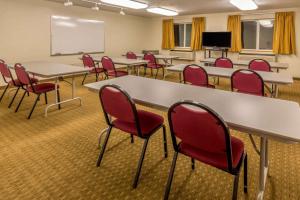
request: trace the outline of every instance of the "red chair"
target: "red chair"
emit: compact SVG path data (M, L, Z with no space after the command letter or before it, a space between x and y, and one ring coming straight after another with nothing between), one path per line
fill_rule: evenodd
M17 112L24 98L26 93L32 93L37 95L37 97L31 110L28 116L28 119L30 119L33 112L36 106L37 102L40 98L41 94L44 94L45 96L45 100L46 104L48 103L47 100L47 93L51 91L55 91L55 84L51 83L39 83L39 84L34 82L30 79L29 75L25 70L25 69L21 64L17 63L16 65L15 63L15 71L18 78L18 80L22 85L25 91L15 111L16 112ZM58 102L60 102L60 98L59 91L57 88ZM60 108L60 103L58 106L59 110Z
M249 69L252 70L259 71L263 71L270 72L271 71L271 67L268 61L261 59L255 59L251 61L250 61L249 65Z
M144 77L146 74L146 69L149 68L151 69L151 76L153 75L152 72L153 74L153 69L156 69L156 73L155 78L156 79L158 74L158 70L161 69L163 70L163 78L164 76L164 65L160 64L159 65L156 61L156 59L154 55L150 53L147 53L145 54L143 59L149 61L145 68L144 73Z
M217 58L215 61L214 67L215 65L215 67L228 68L233 68L233 62L228 58L224 58L220 57L222 58Z
M231 77L231 87L232 91L234 91L242 93L250 94L254 95L263 96L265 95L264 88L264 82L262 78L257 72L250 70L245 69L241 69L234 72Z
M133 184L133 188L136 188L138 181L149 139L153 134L161 128L163 128L164 152L164 156L167 157L167 150L166 131L163 117L143 110L137 110L135 104L128 94L119 87L115 85L104 85L100 90L99 95L106 122L109 127L107 133L105 140L100 153L97 163L97 167L99 167L101 163L108 140L111 132L112 128L118 129L130 134L132 137L135 136L145 140L142 151L137 170Z
M14 77L12 75L10 70L4 61L0 59L0 72L2 76L5 83L7 84L0 98L0 103L3 98L5 94L6 93L8 88L12 86L17 88L17 89L8 107L9 108L11 107L20 89L21 87L22 89L22 84L20 83L18 79L14 79ZM33 83L37 83L38 81L38 80L34 78L30 78Z
M194 169L194 160L197 160L229 173L235 176L234 180L233 199L237 199L237 195L240 169L244 162L244 192L247 193L247 155L244 149L244 145L242 141L230 135L229 127L219 115L211 109L202 104L189 101L182 101L174 104L168 111L168 116L173 146L175 151L171 168L165 192L164 200L167 200L169 195L175 168L177 159L178 153L182 154L191 158L192 162L192 169ZM180 141L179 143L177 137Z
M129 59L137 59L137 58L136 54L130 51L131 52L127 52L126 54L126 58Z
M188 83L192 85L200 86L204 87L215 88L215 86L214 85L210 85L208 79L208 75L205 69L200 66L193 64L194 65L189 65L184 68L183 73L184 83Z
M98 63L97 65L96 65L92 57L88 54L83 54L82 59L84 67L91 68L90 73L94 73L96 76L96 81L98 81L99 75L100 73L104 72L103 68L100 68ZM85 74L84 78L82 82L82 86L83 85L87 75L89 74Z
M112 77L119 77L123 76L128 75L128 72L124 71L118 70L115 69L115 66L111 58L110 58L106 56L104 56L103 58L102 56L101 62L105 73L107 78Z

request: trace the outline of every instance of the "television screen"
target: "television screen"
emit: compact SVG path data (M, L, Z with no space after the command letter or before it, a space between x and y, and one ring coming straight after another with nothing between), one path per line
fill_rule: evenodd
M231 47L231 32L203 32L202 39L202 46L206 47L210 47L229 48Z

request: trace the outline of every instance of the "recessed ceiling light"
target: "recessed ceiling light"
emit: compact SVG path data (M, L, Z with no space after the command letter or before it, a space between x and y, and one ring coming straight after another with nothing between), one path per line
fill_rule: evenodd
M64 6L73 6L73 2L69 0L68 0L64 2Z
M147 11L152 13L168 16L175 16L179 14L175 11L170 10L162 8L155 7L153 8L148 8Z
M147 4L136 1L130 0L102 0L100 1L108 4L109 4L125 7L135 9L143 9L148 7L148 5Z
M232 4L241 10L254 10L258 8L258 7L254 1L252 0L230 0L231 5Z

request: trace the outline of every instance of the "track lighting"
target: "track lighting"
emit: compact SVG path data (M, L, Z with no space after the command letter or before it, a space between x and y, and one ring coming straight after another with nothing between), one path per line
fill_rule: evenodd
M73 6L73 2L69 0L68 0L64 2L64 6Z
M121 16L122 15L126 15L126 14L123 10L122 8L120 11Z

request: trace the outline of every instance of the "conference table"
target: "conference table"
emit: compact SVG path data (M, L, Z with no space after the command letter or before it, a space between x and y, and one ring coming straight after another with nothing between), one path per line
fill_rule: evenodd
M157 108L165 111L178 101L186 100L190 100L198 102L208 106L218 113L223 118L230 128L245 133L254 134L260 137L260 153L259 182L259 190L256 198L260 200L263 198L268 171L268 140L272 139L287 143L296 142L300 142L300 108L298 103L290 101L238 93L177 83L161 80L157 80L141 77L128 75L123 77L88 84L84 85L90 90L98 93L101 87L108 84L114 84L119 86L126 91L133 98L136 103Z
M82 104L82 100L81 97L77 97L76 94L76 88L75 77L86 73L89 72L89 69L78 66L56 63L41 61L37 61L33 62L26 62L22 63L22 65L26 70L29 73L35 76L41 77L47 79L54 79L55 81L55 102L56 103L50 104L45 108L45 117L47 117L48 109L54 106L68 102L76 100L80 100L80 105ZM60 78L64 78L63 77L71 78L72 80L71 84L72 86L72 97L69 99L58 102L58 94L59 82ZM10 65L10 68L13 68L13 65Z
M129 59L121 57L122 58L111 58L114 64L119 65L114 67L117 69L118 69L126 67L129 74L131 74L134 68L138 69L137 70L137 74L139 77L140 70L139 72L140 68L139 66L143 66L147 64L148 62L147 60L137 59ZM103 57L96 56L92 58L96 63L100 63L102 58ZM82 59L81 57L80 59Z
M273 62L269 62L269 63L271 67L272 68L276 70L276 72L279 72L279 70L284 69L284 70L288 69L289 65L288 63ZM250 61L246 60L232 60L233 64L239 66L248 66ZM200 62L210 65L215 63L216 58L205 58L207 59L200 60Z
M156 59L159 60L163 60L163 61L166 66L168 66L172 65L173 60L179 58L179 56L170 55L162 54L156 54L158 55L153 54ZM144 54L138 53L134 55L136 55L139 58L143 58L144 56ZM123 54L123 56L126 56L126 54Z
M290 74L272 72L256 71L262 78L263 79L265 83L269 83L275 86L271 92L273 97L277 97L278 93L278 85L288 85L293 83L293 78ZM219 77L226 78L231 78L231 75L238 69L230 68L210 67L204 66L200 66L205 69L205 70L209 76ZM175 72L179 73L179 77L181 83L182 81L182 74L184 69L188 64L179 64L166 68L167 72ZM165 76L164 78L169 74L165 72Z

